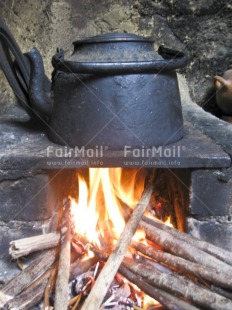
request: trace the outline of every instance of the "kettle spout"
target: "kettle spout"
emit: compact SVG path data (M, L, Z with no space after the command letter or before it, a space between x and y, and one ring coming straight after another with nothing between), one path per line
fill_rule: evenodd
M52 111L52 101L50 97L51 85L51 81L45 76L43 61L41 55L37 49L33 48L31 51L25 54L28 58L30 60L31 68L29 87L29 94L28 92L30 103L33 109L40 113L41 115L47 119L49 119L51 115Z

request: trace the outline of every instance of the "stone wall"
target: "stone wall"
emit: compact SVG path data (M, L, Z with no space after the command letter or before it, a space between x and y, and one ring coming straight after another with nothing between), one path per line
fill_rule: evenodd
M50 76L52 70L50 62L52 56L56 51L56 47L62 47L68 52L72 50L71 42L79 38L106 32L131 32L143 35L152 35L156 40L156 45L164 44L169 47L181 49L187 48L191 57L189 64L182 72L186 75L193 100L213 113L218 114L215 103L213 84L213 75L222 73L228 66L232 51L232 5L226 0L188 0L184 1L170 0L120 0L116 1L108 0L91 1L87 0L21 0L17 1L9 0L1 0L0 5L0 14L12 31L24 52L35 46L39 49L43 56L47 74ZM7 109L15 104L13 95L0 71L1 108Z

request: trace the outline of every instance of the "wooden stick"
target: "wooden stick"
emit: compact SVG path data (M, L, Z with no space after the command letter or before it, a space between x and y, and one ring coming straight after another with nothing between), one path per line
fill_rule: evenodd
M78 260L74 262L74 263L70 265L70 276L69 280L71 280L71 281L76 277L88 271L91 267L97 263L97 257L94 256L94 257L89 258L82 261L83 260Z
M169 293L148 283L136 274L131 271L122 263L119 269L119 273L120 273L131 282L136 285L145 293L158 301L164 306L165 306L165 309L172 310L180 309L187 310L194 310L199 309L194 306L193 306ZM105 252L101 250L95 249L97 248L92 248L95 254L100 260L104 260L105 261L107 260L109 255Z
M184 241L193 246L211 255L232 266L232 252L229 251L221 248L210 243L196 238L190 235L185 233L178 230L173 227L171 227L160 221L143 216L142 219L141 224L146 223L150 225L168 233L172 235L176 239ZM128 206L124 206L125 210L126 209L125 213L127 213L126 217L128 217L128 215L133 211Z
M81 301L82 295L82 294L81 292L78 296L78 298L77 298L75 303L72 309L72 310L76 310L79 309L79 305Z
M119 272L132 283L138 286L143 292L161 303L165 308L165 309L172 310L180 309L184 310L195 310L199 309L194 306L171 294L159 288L157 288L146 282L140 277L136 274L132 272L122 264L119 269Z
M62 310L67 309L68 301L68 288L70 268L70 248L71 250L70 241L70 237L71 239L70 233L71 229L70 228L70 203L68 200L68 202L64 204L63 217L62 221L61 236L61 245L58 274L57 276L55 292L55 301L54 305L56 310Z
M80 293L74 297L73 298L69 300L68 305L68 307L70 307L76 304L76 302L80 300L80 298L82 295L82 293Z
M132 241L131 245L134 249L159 262L169 266L175 267L179 271L189 273L201 278L202 278L222 287L232 289L232 280L231 276L227 273L223 272L222 270L210 267L206 267L200 264L195 263L184 259L180 257L154 249L154 248L150 247L138 242Z
M60 234L58 233L50 233L42 235L41 235L28 238L25 238L12 241L10 243L9 253L12 258L12 259L16 259L22 256L24 256L36 251L52 248L58 245L60 238Z
M41 301L44 291L46 284L51 273L51 271L49 270L37 280L29 287L21 293L7 303L5 307L9 310L11 309L13 310L17 309L18 310L30 310Z
M128 258L124 258L123 263L124 266L134 273L142 277L146 281L156 287L160 287L161 289L166 290L178 296L184 297L189 300L193 303L201 307L207 307L207 309L218 310L232 310L232 300L229 299L215 293L214 293L202 286L200 286L193 282L185 278L175 275L162 273L153 267L148 264L145 265Z
M47 283L44 291L44 295L43 310L45 310L49 309L50 305L50 304L49 300L54 288L55 284L56 277L58 272L58 261L53 268L53 269L50 275L49 279Z
M232 266L232 252L226 250L221 248L202 240L196 238L188 234L182 232L159 221L154 220L143 216L142 221L147 223L162 230L172 234L172 236L176 238L177 239L182 240L198 248L199 249L216 257L223 261Z
M8 301L12 299L24 289L30 286L33 282L50 268L54 262L56 257L56 251L54 250L48 250L44 253L41 253L30 265L13 278L1 289L0 294L0 308L4 306Z
M232 291L230 290L226 290L220 287L219 287L212 285L211 284L210 288L212 291L216 293L232 300Z
M232 266L229 265L215 257L199 249L183 240L176 238L176 236L166 231L150 225L143 221L141 221L140 226L145 230L147 238L159 245L166 250L171 253L175 255L203 265L209 267L216 268L214 269L219 269L225 273L228 273L232 278Z
M106 294L109 287L112 282L117 271L127 251L128 247L135 232L138 226L140 220L142 216L146 209L151 197L154 185L154 181L152 184L153 179L144 191L140 200L133 212L119 239L118 240L114 249L98 277L94 285L94 286L84 304L81 310L98 310Z

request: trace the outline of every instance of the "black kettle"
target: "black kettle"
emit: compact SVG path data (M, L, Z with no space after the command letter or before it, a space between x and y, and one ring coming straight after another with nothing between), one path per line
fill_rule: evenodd
M7 59L10 50L15 56L15 64L11 63L11 68L2 68L22 106L34 117L35 115L48 123L48 136L50 140L56 143L73 147L95 148L97 146L102 146L111 150L123 150L126 145L135 148L158 146L164 145L178 141L183 135L183 123L181 105L178 84L175 69L186 66L188 58L184 53L172 50L161 46L158 51L154 51L154 39L125 33L114 33L95 36L73 42L74 50L69 59L64 58L64 50L58 50L51 60L54 70L52 76L52 84L45 75L43 63L40 53L34 47L29 53L23 54L5 26L1 26L1 53Z

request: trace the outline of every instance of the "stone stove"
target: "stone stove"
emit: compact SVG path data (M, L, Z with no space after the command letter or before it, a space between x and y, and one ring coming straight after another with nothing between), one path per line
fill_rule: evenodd
M186 208L186 229L188 233L226 249L230 249L232 245L232 185L231 155L232 151L232 129L231 125L211 115L191 101L186 83L182 76L178 76L179 80L184 120L184 138L176 143L162 148L162 152L151 158L144 158L142 151L137 153L127 152L127 156L122 152L111 152L103 149L103 154L96 153L76 155L66 147L62 147L51 143L41 129L36 129L31 126L26 117L18 107L16 113L11 113L6 117L1 119L0 172L0 215L1 227L0 281L4 281L12 276L16 271L8 256L9 241L20 238L54 230L56 223L56 213L62 194L60 189L68 187L68 176L72 173L74 168L91 167L139 167L168 169L188 194L188 204ZM71 158L66 154L72 154Z

